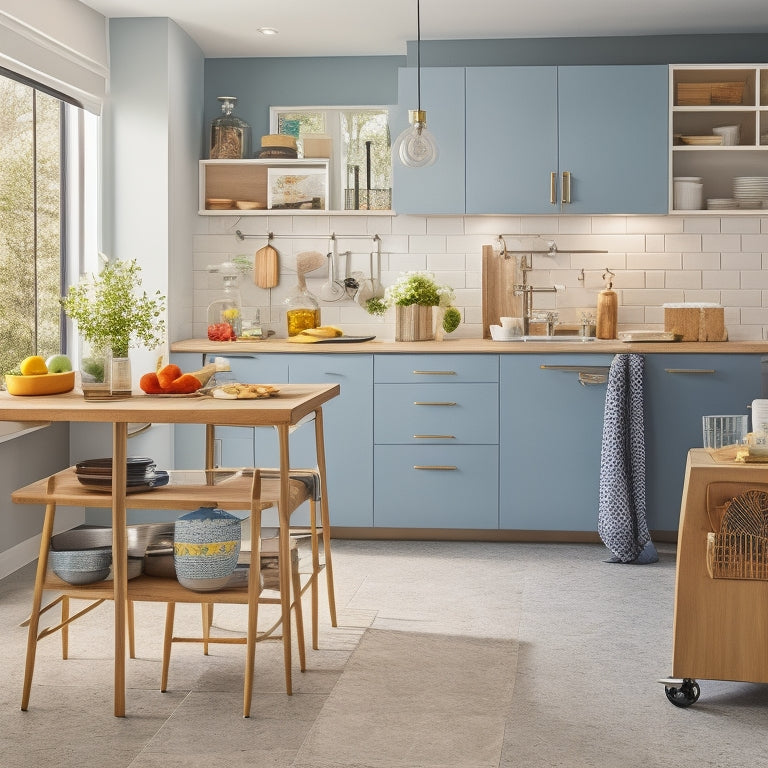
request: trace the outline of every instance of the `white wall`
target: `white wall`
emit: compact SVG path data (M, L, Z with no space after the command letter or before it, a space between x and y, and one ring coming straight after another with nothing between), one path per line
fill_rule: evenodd
M614 287L619 293L619 330L646 328L663 330L663 303L689 301L719 302L724 306L729 337L734 340L768 340L768 216L685 216L519 217L465 216L317 216L281 217L200 217L206 232L194 237L194 338L206 337L206 307L217 295L220 279L206 271L206 265L241 255L251 257L266 239L237 240L234 231L263 236L270 231L282 236L272 242L281 254L280 286L269 291L254 286L250 275L241 281L244 309L260 308L263 322L269 317L278 336L286 336L282 301L295 287L295 254L305 250L329 251L328 235L381 234L383 251L382 282L390 285L402 270L427 269L454 288L464 321L455 336L482 337L481 292L481 249L505 232L508 249L547 248L543 241L554 239L561 253L554 257L536 255L530 283L540 286L565 284L564 293L535 295L535 308L559 310L561 322L577 322L583 310L595 311L597 292L604 286L601 277L607 266L615 273ZM341 325L347 334L375 334L382 339L394 338L394 321L391 313L382 320L370 317L350 299L322 304L322 322ZM368 271L368 254L374 241L340 239L339 250L353 249L353 270ZM325 279L324 271L308 280L309 289L316 292ZM567 254L567 248L605 250L605 254Z

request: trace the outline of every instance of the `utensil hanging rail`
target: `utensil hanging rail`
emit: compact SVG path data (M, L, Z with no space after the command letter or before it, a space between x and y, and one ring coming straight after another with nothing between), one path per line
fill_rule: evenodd
M259 239L263 240L266 237L268 241L281 238L290 239L323 239L329 236L322 234L315 235L303 234L276 234L272 232L268 232L264 235L258 234L243 234L240 230L236 230L235 235L237 239L242 241L246 239ZM339 240L358 239L372 240L374 242L380 242L381 238L378 234L368 235L343 235L335 233L331 233L329 239L334 242Z
M576 254L589 254L606 253L609 251L586 249L588 250L567 249L559 250L556 241L552 240L546 240L544 236L537 234L502 233L497 236L496 247L499 256L506 258L510 255L532 255L537 254L554 256L559 253ZM518 240L529 238L543 240L547 243L547 249L527 249L515 250L507 248L505 237L509 237Z

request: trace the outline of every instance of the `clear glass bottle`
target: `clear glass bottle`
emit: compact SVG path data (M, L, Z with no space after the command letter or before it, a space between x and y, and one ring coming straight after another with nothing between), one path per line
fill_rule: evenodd
M221 116L213 120L211 126L210 159L239 159L251 157L251 127L244 121L232 113L238 98L229 96L217 97L221 105Z
M223 282L223 292L221 296L209 304L207 313L208 323L208 339L215 341L235 341L242 335L242 303L238 283L238 276L235 264L226 263L215 267L209 267L209 272L222 272Z
M316 299L306 288L298 287L295 294L285 299L287 327L288 336L295 336L307 329L319 327L321 323L320 316L320 308Z

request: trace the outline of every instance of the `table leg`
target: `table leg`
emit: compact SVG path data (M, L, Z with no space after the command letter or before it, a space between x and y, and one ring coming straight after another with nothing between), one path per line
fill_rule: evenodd
M115 647L114 662L114 716L125 717L125 647L127 596L127 543L126 510L127 450L127 422L115 422L113 426L112 497L112 515L113 537L112 555L114 602L114 643Z
M321 520L328 599L331 623L333 627L337 627L337 622L334 587L330 537L331 538L329 514L328 489L326 479L326 463L324 441L323 420L322 409L318 408L315 412L315 422L316 456L321 485Z
M292 692L291 647L291 615L290 611L292 602L291 589L290 533L289 490L290 469L289 448L289 426L280 424L277 428L279 437L280 473L280 487L278 507L279 523L279 581L281 605L286 692L290 696Z
M46 509L40 545L33 596L33 603L28 628L28 635L21 709L27 711L30 697L32 680L36 655L37 637L39 626L39 618L43 592L43 585L45 580L50 542L53 531L56 504L46 504Z

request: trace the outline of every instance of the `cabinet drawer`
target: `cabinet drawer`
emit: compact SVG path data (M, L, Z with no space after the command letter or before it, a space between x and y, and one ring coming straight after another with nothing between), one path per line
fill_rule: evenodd
M493 529L498 528L498 452L496 446L395 446L381 445L374 448L374 526L379 527Z
M421 385L405 384L375 384L374 413L374 439L377 444L427 444L431 443L472 444L498 444L498 385L493 383L453 384L434 383Z
M415 355L417 354L395 355L376 355L374 363L374 382L379 383L419 383L442 382L448 383L467 382L498 382L498 355L463 355L437 354Z

